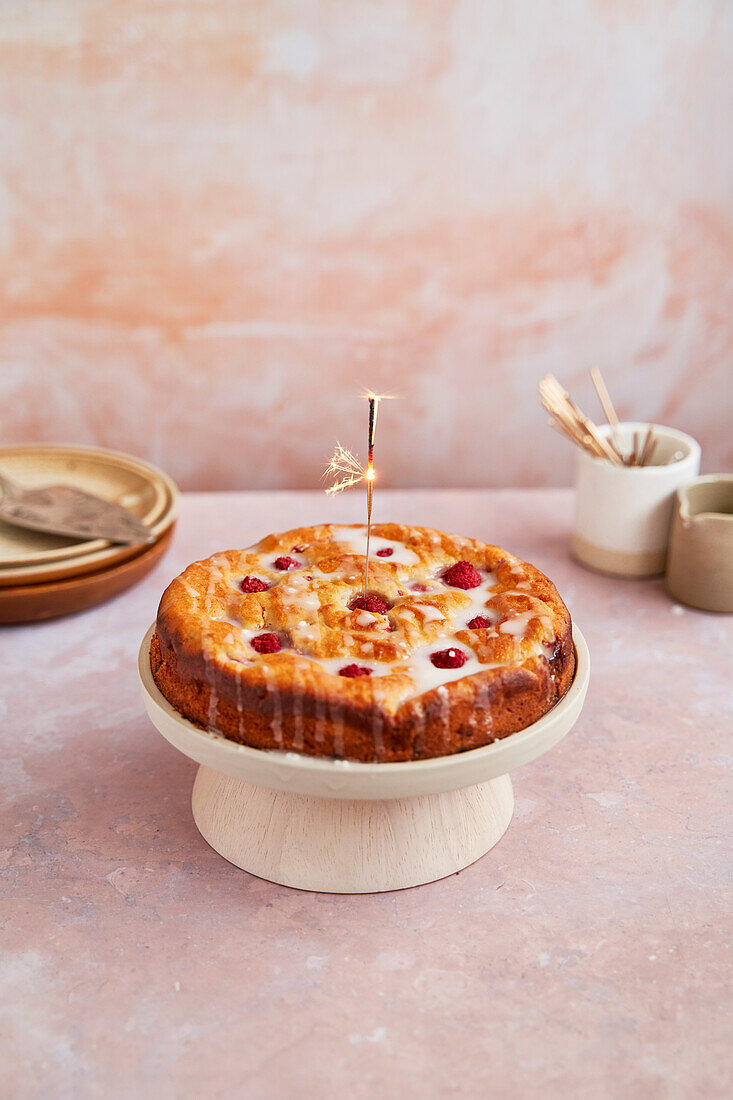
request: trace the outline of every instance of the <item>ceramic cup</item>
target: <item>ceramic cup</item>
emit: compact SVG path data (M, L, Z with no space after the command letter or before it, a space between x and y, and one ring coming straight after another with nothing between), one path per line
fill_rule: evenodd
M664 572L675 490L693 479L699 472L701 447L690 435L660 425L653 425L657 444L651 465L640 467L617 466L606 460L593 457L580 449L578 453L575 517L571 552L579 562L593 569L618 576L635 577L654 576ZM630 451L635 431L643 438L649 425L640 423L623 423L618 430L624 447ZM610 428L606 424L599 430L608 438L611 434Z
M671 528L667 568L667 589L674 598L693 607L720 612L733 612L733 474L717 474L698 478L677 491Z

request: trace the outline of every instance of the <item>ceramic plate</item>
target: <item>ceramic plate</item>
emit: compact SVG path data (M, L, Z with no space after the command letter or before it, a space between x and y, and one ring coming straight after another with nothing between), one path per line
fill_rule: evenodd
M66 483L95 494L126 507L145 524L151 525L159 519L167 503L167 490L173 485L169 478L159 470L131 456L97 448L36 445L21 445L0 448L0 471L26 489L57 483ZM102 539L81 541L16 527L0 521L0 566L38 564L94 552L110 547L110 542Z

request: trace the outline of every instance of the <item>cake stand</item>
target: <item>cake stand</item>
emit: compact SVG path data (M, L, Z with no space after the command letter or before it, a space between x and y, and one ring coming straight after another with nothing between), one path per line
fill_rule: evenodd
M159 691L150 671L151 626L139 650L138 668L147 713L158 730L174 747L200 764L191 796L194 821L205 840L225 859L252 874L283 885L315 891L342 893L377 892L412 887L445 877L473 863L496 844L507 828L513 813L513 792L509 773L547 751L571 729L581 711L589 680L589 653L580 630L572 628L577 663L573 683L564 697L550 712L524 730L482 748L438 758L400 763L361 763L252 749L203 730L180 716Z

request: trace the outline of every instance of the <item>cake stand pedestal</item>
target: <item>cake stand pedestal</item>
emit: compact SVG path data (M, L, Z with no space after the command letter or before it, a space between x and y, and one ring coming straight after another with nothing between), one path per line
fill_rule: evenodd
M397 889L437 880L477 860L502 837L513 814L513 789L508 775L461 790L399 799L358 799L328 798L277 791L237 780L201 765L194 784L192 806L196 826L210 845L230 862L262 878L290 886L326 892L367 892Z
M547 751L571 729L581 711L589 679L589 655L582 633L574 626L576 673L570 689L552 711L526 729L483 748L439 758L394 764L367 764L252 749L203 730L181 717L160 693L153 679L148 660L152 626L143 640L137 661L147 714L168 742L199 763L191 804L196 825L207 842L228 861L266 880L301 889L341 893L377 892L415 886L450 875L476 861L499 841L509 824L513 810L513 791L508 773Z

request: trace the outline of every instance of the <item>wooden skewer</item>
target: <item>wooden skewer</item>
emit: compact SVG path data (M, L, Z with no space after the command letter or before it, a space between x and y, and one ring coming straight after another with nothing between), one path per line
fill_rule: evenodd
M567 403L572 413L577 420L581 428L591 437L600 457L606 457L615 464L617 460L609 444L599 433L596 426L580 409L572 400L566 392L558 385L560 392Z
M568 431L576 435L579 443L582 435L579 419L571 400L552 375L548 374L539 384L539 396L545 408L567 427Z
M548 418L548 425L559 434L563 435L566 438L570 439L574 442L579 442L576 436L572 435L559 420L552 418Z
M641 449L639 460L639 465L642 466L647 465L653 449L652 444L654 440L653 428L649 424Z
M597 450L593 447L591 437L577 434L577 432L570 430L559 420L553 419L549 419L548 424L557 432L577 445L588 453L593 457L599 457Z
M628 465L633 466L638 466L638 448L639 434L636 430L634 433L634 449L631 454L631 459Z
M601 453L589 435L581 430L580 424L568 414L566 407L560 406L555 406L550 402L543 401L545 408L552 413L554 419L549 422L557 431L564 435L577 445L584 449L594 457L602 457Z
M591 441L585 439L577 420L572 414L566 402L558 398L552 387L550 380L546 378L540 385L540 394L543 405L553 415L555 428L563 433L577 445L587 450L592 454L596 456L596 450L593 446Z
M590 372L591 379L595 388L608 423L611 428L611 432L616 451L622 457L622 444L618 430L619 426L619 420L599 368L592 368Z
M607 441L608 444L614 452L618 459L621 464L625 464L623 452L618 448L616 444L610 437Z
M595 425L590 420L585 420L585 425L592 436L606 456L615 464L621 464L618 455L611 447L609 443L598 431Z
M577 418L573 417L564 405L553 406L546 404L545 406L556 418L563 426L567 434L581 445L587 433L582 430ZM592 449L596 452L597 448L592 445Z

